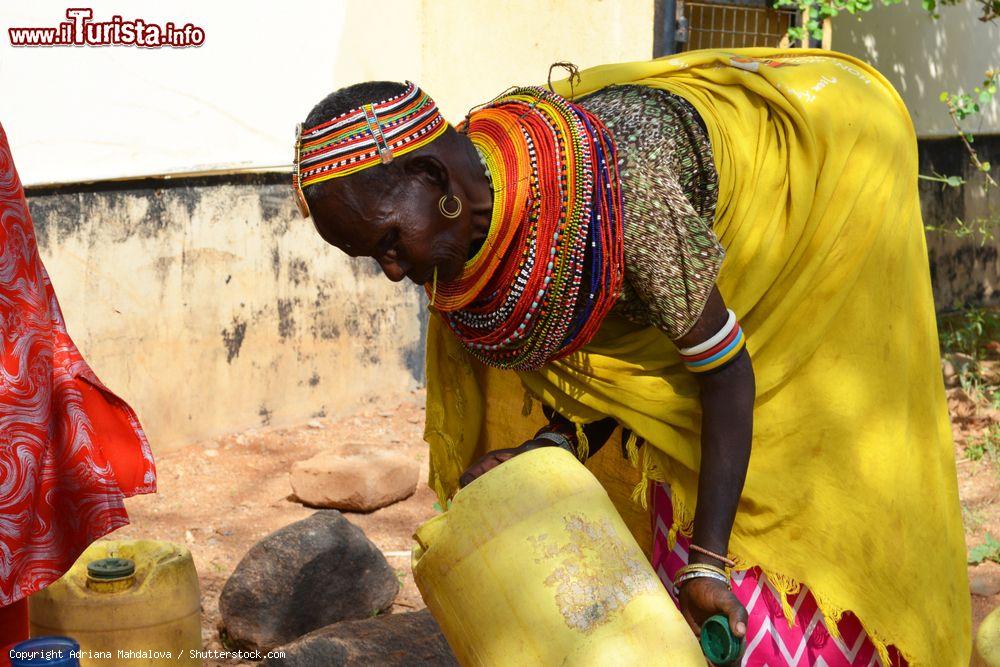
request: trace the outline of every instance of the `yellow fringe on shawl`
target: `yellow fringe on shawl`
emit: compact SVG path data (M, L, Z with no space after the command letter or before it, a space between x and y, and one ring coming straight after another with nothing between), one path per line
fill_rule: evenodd
M581 461L585 461L589 455L589 441L587 436L583 429L583 423L576 423L575 426L577 442L577 456Z
M521 414L526 417L531 415L533 408L533 398L529 390L525 389L524 392L523 402Z
M810 588L831 629L846 609L856 614L884 657L887 644L895 645L912 665L968 666L970 650L970 603L951 437L943 391L925 241L919 210L915 135L903 103L882 76L859 60L826 51L744 49L729 51L695 51L655 61L604 66L582 72L571 93L567 81L555 84L556 93L580 96L612 84L636 83L666 89L687 99L706 122L720 183L714 229L727 253L717 284L728 305L740 318L757 380L753 453L729 548L741 567L760 566L782 595L785 614L790 615L786 597L804 584ZM640 475L615 467L607 446L598 453L598 474L614 498L648 479L670 482L676 520L669 536L690 530L696 498L700 450L700 408L696 382L683 368L674 345L659 332L610 317L584 350L519 378L535 397L580 424L611 415L645 441ZM453 493L463 468L486 449L516 445L534 433L517 413L520 386L512 373L482 368L433 317L428 337L427 439L431 446L431 484L443 498Z

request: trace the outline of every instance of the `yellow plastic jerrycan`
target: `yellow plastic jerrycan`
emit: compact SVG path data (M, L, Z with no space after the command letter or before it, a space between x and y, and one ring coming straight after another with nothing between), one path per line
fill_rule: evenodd
M976 652L983 662L989 667L1000 667L1000 606L988 614L979 627L976 634L975 643Z
M478 478L455 496L447 512L423 524L417 531L411 560L415 582L460 663L465 666L548 666L669 665L673 667L704 667L706 663L698 643L597 479L567 451L547 446L519 455Z
M92 544L62 578L30 597L30 628L32 636L63 635L75 639L81 646L80 666L201 665L203 661L190 651L201 651L200 594L197 574L188 548L166 542L147 540L122 541L102 540Z

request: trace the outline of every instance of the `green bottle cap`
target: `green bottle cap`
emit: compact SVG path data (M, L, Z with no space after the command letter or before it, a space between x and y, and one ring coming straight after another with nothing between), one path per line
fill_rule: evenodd
M743 640L732 635L730 631L728 619L722 615L716 615L707 619L701 626L700 642L703 653L712 663L719 665L728 665L738 658L742 649Z
M124 578L132 575L135 571L135 565L132 560L123 558L105 558L90 562L87 566L87 573L89 578L100 580L111 580Z

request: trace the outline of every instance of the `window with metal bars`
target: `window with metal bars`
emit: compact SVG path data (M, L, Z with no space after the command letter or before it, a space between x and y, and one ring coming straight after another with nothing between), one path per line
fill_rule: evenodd
M796 11L778 10L772 8L767 0L676 0L676 51L711 48L772 47L781 45L789 27L796 25L798 16Z

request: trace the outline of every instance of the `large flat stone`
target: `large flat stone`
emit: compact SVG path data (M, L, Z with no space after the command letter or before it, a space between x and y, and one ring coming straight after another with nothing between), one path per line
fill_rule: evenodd
M321 452L309 459L293 464L290 475L290 480L294 494L302 503L312 507L331 508L347 511L368 512L405 499L414 493L419 478L419 464L411 458L398 453L374 451L354 453L344 453L336 451Z

